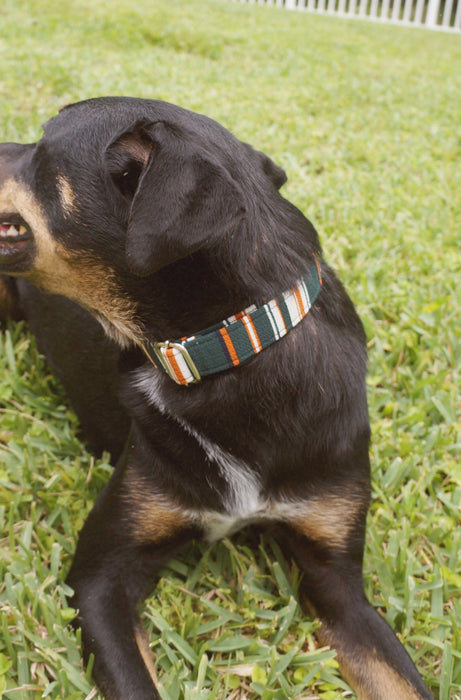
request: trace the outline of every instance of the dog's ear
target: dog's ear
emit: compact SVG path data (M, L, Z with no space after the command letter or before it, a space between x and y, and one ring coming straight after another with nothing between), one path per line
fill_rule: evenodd
M194 144L192 136L186 137L179 129L162 122L151 124L142 124L125 133L111 146L112 176L124 196L132 198L126 240L126 256L130 271L139 276L149 275L213 242L234 228L242 217L244 209L242 193L227 171L202 148ZM130 158L130 168L124 161L118 169L118 184L114 175L114 161Z
M264 173L275 186L279 190L287 181L287 175L283 168L279 166L269 157L261 151L256 150L248 144L246 144L257 156Z

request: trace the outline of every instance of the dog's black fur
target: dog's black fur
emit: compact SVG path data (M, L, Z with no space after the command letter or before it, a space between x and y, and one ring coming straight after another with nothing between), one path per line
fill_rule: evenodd
M363 328L344 289L322 257L317 233L307 219L278 192L286 178L282 169L211 120L166 103L125 98L101 98L70 106L46 124L44 136L36 145L0 145L0 223L26 226L24 237L0 237L0 299L4 314L26 317L42 349L67 390L93 451L109 450L118 465L83 528L68 580L74 591L86 658L94 652L94 677L109 700L151 700L158 697L148 646L135 610L170 553L192 536L214 538L254 521L270 524L288 554L293 555L303 572L302 599L321 621L320 640L335 647L342 670L361 698L384 700L432 698L398 639L363 595L362 562L366 516L370 494L368 446L370 434L365 389L366 354ZM260 305L292 287L305 272L314 252L319 261L324 285L308 316L287 336L240 367L207 378L186 389L150 365L141 344L186 336L221 320L252 304Z

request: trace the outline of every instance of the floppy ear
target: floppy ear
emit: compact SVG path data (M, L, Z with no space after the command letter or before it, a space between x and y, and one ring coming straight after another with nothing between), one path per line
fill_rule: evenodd
M126 258L130 271L139 276L146 276L196 251L203 246L216 240L234 227L242 216L244 210L242 193L227 171L207 153L193 143L193 137L186 138L183 132L163 122L148 125L144 124L117 138L117 149L129 154L138 166L138 173L135 166L124 173L124 184L129 196L129 183L134 190L128 224L126 243Z
M255 149L248 144L246 144L256 155L258 157L261 166L264 173L275 186L279 190L287 181L287 175L283 168L279 166L269 157L261 151Z

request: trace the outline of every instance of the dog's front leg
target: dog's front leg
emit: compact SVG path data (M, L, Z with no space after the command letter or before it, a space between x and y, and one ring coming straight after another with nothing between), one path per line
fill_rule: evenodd
M309 612L315 614L322 623L318 636L320 641L336 650L341 672L356 692L359 700L433 700L433 697L423 682L412 661L392 630L365 597L362 583L363 523L357 522L353 535L348 534L346 523L335 532L331 528L333 518L331 512L325 511L323 524L321 514L317 511L316 522L297 520L293 526L286 526L282 536L304 573L301 591L302 600ZM359 519L364 519L366 513L356 514Z
M137 604L146 594L159 569L168 559L173 551L186 540L198 533L177 505L153 491L148 478L144 478L132 457L119 465L92 510L81 532L74 560L68 578L68 583L74 590L73 606L77 609L78 621L81 627L85 662L94 654L93 676L108 700L157 700L160 696L155 686L155 671L145 633L136 610Z

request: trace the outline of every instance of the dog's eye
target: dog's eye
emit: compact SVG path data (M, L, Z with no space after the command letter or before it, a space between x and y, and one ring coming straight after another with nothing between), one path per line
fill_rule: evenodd
M124 197L128 199L132 199L136 191L142 170L142 164L134 160L130 165L121 172L112 174L112 178L116 186Z

